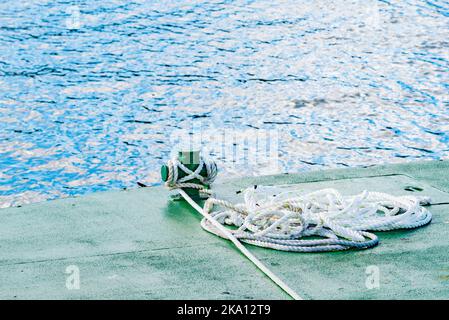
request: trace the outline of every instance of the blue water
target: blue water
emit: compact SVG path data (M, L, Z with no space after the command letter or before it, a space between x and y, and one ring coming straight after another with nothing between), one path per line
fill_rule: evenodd
M150 184L157 183L159 167L173 147L170 137L175 130L199 127L208 132L231 130L249 135L259 130L276 131L279 136L279 161L282 171L296 172L333 167L358 166L429 159L445 159L449 154L449 2L440 0L362 1L292 1L38 1L21 1L3 0L0 7L0 208L100 190L137 187L137 181ZM222 175L227 177L266 173L264 166L254 165L237 166L234 159L223 157L218 160ZM205 143L216 144L213 134L205 137Z

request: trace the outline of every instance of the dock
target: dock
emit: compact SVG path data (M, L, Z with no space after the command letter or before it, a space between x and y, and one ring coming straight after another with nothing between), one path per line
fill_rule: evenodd
M275 285L227 241L206 232L200 226L201 217L183 201L172 201L163 185L122 191L101 192L73 198L67 198L0 210L0 299L290 299L287 295ZM344 194L355 194L364 190L385 192L397 195L409 194L431 196L432 204L429 208L433 215L433 221L427 226L413 230L400 230L389 232L374 232L379 236L380 244L372 249L321 253L296 253L282 252L245 245L265 264L299 294L306 299L446 299L449 294L449 160L375 166L367 168L338 169L227 180L212 186L219 197L237 202L241 200L236 191L252 185L276 185L310 191L330 187L337 189ZM72 288L66 284L74 267L79 271L79 288ZM367 283L373 269L378 271L378 286L370 287Z

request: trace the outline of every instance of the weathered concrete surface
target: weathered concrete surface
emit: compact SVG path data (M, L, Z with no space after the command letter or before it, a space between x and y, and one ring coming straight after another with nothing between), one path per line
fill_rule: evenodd
M184 203L169 201L167 191L160 187L126 191L98 193L78 198L71 198L0 210L0 298L75 299L241 299L284 299L289 298L273 284L227 242L203 231L199 225L200 217ZM300 294L305 298L320 299L432 299L449 297L449 205L440 204L430 207L435 219L429 226L416 230L379 233L381 244L370 250L312 254L285 253L249 246L252 251ZM345 193L354 193L364 189L401 194L409 193L403 189L410 185L422 187L420 194L432 196L434 203L449 203L449 162L441 161L341 170L323 171L300 174L230 180L215 187L221 197L236 200L235 191L252 184L299 184L304 191L333 186ZM80 290L67 290L65 268L71 265L80 267ZM380 273L380 288L368 290L365 285L367 266L378 266Z

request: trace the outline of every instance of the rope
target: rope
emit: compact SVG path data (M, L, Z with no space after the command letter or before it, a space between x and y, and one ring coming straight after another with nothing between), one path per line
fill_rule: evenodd
M212 192L205 188L216 179L217 167L213 161L201 158L198 167L193 171L184 166L176 157L167 163L169 170L166 186L172 190L176 188L186 201L203 216L201 223L203 229L218 236L229 240L252 262L276 284L294 299L301 300L303 299L243 246L241 242L261 247L290 252L315 252L338 251L352 249L365 249L376 246L380 241L372 231L382 231L418 228L431 222L432 214L422 206L430 204L430 197L394 196L385 193L364 191L358 195L344 196L334 189L324 189L305 194L297 190L285 192L268 197L261 197L261 193L266 192L271 187L258 187L248 188L243 191L244 202L236 204L210 196L202 208L181 188L193 188L212 196ZM213 205L224 208L220 211L212 211ZM207 177L199 175L205 166ZM180 179L178 170L182 170L186 175ZM189 182L195 178L203 184ZM224 225L235 227L230 229Z
M205 188L205 185L209 185L212 184L216 177L218 171L215 162L207 158L200 157L198 167L193 171L188 168L180 162L178 158L173 158L167 162L168 172L168 176L165 185L168 189L172 190L176 189L189 188L197 189L201 192L211 195L211 191ZM183 178L179 178L179 170L181 170L186 174ZM200 180L201 184L188 182L194 179ZM205 177L200 174L204 167L207 174Z
M213 198L208 198L203 209L222 225L229 225L238 228L234 230L228 229L236 238L243 242L262 247L285 251L300 252L313 252L336 251L352 249L365 249L377 245L379 241L377 236L369 231L382 231L417 228L427 224L432 220L432 214L421 205L430 203L430 198L421 198L406 196L395 197L384 193L366 191L354 196L343 196L337 191L333 189L325 189L301 195L299 191L290 191L271 197L260 198L260 193L271 187L248 188L244 192L244 202L236 205L229 202ZM206 230L220 237L226 237L207 220L203 219L200 225ZM221 211L211 212L213 205L225 208Z

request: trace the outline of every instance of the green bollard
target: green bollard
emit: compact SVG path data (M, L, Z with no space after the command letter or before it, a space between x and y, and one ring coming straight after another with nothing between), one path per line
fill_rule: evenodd
M190 170L194 171L198 168L200 160L200 151L194 150L196 151L178 151L178 158L181 163ZM200 194L198 189L192 188L184 188L183 190L193 199L201 199ZM164 182L166 182L168 178L169 170L166 164L161 167L161 177ZM187 174L182 171L183 170L178 170L178 179L185 177ZM207 171L204 166L200 173L200 176L207 177ZM189 182L198 184L202 184L200 180L196 179L194 179L187 181ZM209 186L205 186L206 188Z

